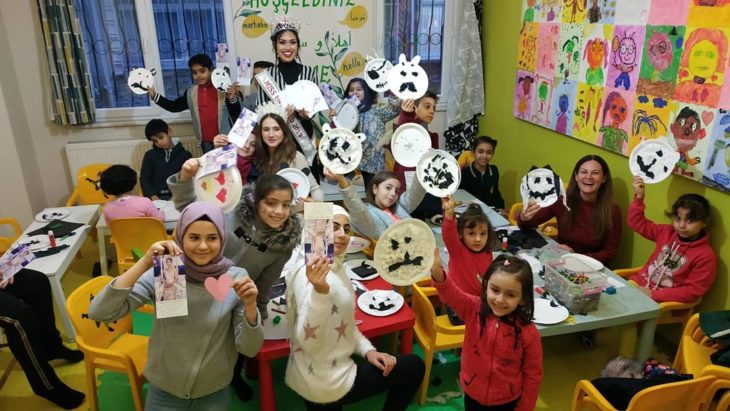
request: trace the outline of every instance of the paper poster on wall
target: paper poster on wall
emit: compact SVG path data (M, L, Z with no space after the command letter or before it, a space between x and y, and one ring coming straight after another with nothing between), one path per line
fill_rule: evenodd
M513 116L626 156L640 143L664 137L680 158L672 172L729 192L730 176L727 162L730 140L730 83L724 78L730 67L730 0L523 0L522 21L519 39L513 102Z

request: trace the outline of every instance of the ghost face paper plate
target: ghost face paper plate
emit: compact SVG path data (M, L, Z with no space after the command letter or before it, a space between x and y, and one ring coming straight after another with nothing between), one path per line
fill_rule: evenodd
M306 198L309 194L311 188L308 177L301 170L294 168L285 168L276 173L278 175L285 178L292 186L294 193L293 200L294 204L298 198Z
M398 127L394 133L391 140L391 151L396 161L400 164L406 167L416 167L420 159L427 151L431 149L431 140L427 130L418 124L412 123L407 123Z
M154 85L154 78L155 70L149 70L145 68L137 68L132 70L129 74L128 79L128 86L133 93L141 95L146 94L148 89Z
M365 80L370 88L379 93L387 91L389 87L388 75L393 66L391 62L383 58L376 58L368 61L365 67Z
M228 88L232 83L229 73L226 69L222 68L217 68L213 70L211 76L211 80L214 87L218 90L222 92L226 92Z
M520 188L523 204L527 205L530 200L534 200L540 207L548 207L556 202L561 194L565 200L565 192L564 185L560 177L549 168L533 168L521 180Z
M676 163L680 157L679 153L669 144L665 138L661 137L656 139L644 141L635 147L632 152L629 159L629 167L632 175L642 177L645 183L650 184L659 183L668 177L672 172Z
M400 310L404 304L404 300L403 296L396 292L391 290L370 290L360 295L357 300L358 307L367 314L381 317L393 314Z
M320 160L323 165L338 174L345 174L355 170L360 163L362 156L362 146L361 142L365 139L365 135L361 133L355 134L350 130L343 128L337 128L331 129L326 124L323 127L324 134L320 142L318 151Z
M242 193L242 180L239 170L235 167L230 167L223 170L210 174L195 177L194 184L194 188L196 196L199 200L215 204L220 207L226 213L233 210L238 203Z
M410 285L429 276L434 260L434 250L436 246L436 241L430 227L421 220L410 218L398 222L390 226L380 237L375 247L374 254L375 265L382 278L394 285Z
M457 160L452 155L445 151L439 150L430 150L422 156L418 163L417 170L417 176L421 185L425 188L427 192L437 197L445 197L454 193L458 188L460 183L461 173Z
M388 73L388 82L389 88L399 99L417 99L423 96L428 89L429 81L425 71L419 66L420 56L415 56L411 61L407 61L404 54L399 55L399 63L394 66Z

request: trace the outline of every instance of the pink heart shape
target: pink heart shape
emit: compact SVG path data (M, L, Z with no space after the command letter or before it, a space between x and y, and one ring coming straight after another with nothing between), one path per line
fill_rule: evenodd
M711 123L714 118L714 113L711 111L703 111L701 115L704 125L707 126Z
M233 281L232 277L228 274L223 274L217 279L213 277L207 277L204 282L204 285L206 289L217 301L222 302L224 301L230 288L232 287Z

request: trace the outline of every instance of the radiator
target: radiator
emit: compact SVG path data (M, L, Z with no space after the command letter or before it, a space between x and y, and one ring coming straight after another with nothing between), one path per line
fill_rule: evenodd
M72 177L74 187L76 184L76 176L80 168L89 164L99 163L120 164L128 165L139 173L144 155L153 146L147 139L130 139L128 140L122 140L91 142L71 142L66 144L65 148L70 174ZM195 137L181 137L179 139L185 148L192 153L193 157L199 157L202 153Z

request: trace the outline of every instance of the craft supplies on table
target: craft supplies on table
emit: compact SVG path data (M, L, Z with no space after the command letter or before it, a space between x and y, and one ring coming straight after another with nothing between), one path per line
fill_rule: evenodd
M552 295L573 314L584 314L597 309L602 291L607 280L605 275L579 260L567 256L559 259L548 261L545 265L545 291Z

